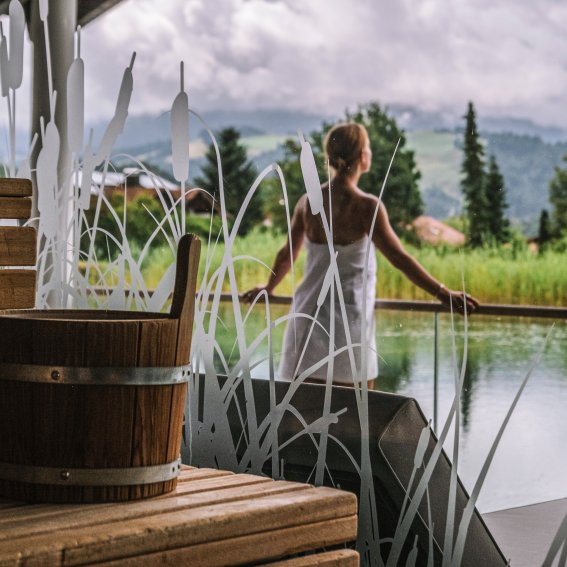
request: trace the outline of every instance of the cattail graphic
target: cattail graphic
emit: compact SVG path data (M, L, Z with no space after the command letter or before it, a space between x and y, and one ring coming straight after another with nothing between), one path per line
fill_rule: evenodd
M189 120L188 97L184 88L184 63L180 62L180 91L177 95L173 103L171 113L172 166L175 179L181 183L181 230L182 234L186 232L185 185L189 171Z
M9 7L10 28L9 47L9 59L7 83L10 88L14 89L18 89L22 83L23 73L23 54L24 40L25 16L23 8L21 4L18 0L11 0Z
M323 204L321 186L311 146L305 139L302 132L298 130L298 134L301 146L300 163L312 214L315 215L320 214L323 209Z
M418 469L422 466L425 453L429 443L430 437L430 433L431 419L427 426L422 429L414 457L414 468Z
M188 151L189 139L189 119L188 98L187 94L184 90L184 62L180 63L180 91L177 95L173 103L171 111L171 127L172 155L173 175L178 182L182 183L187 180L189 172L189 155Z
M78 154L81 152L83 144L84 128L84 63L81 57L80 48L80 27L77 28L77 56L73 61L69 69L67 80L67 105L68 127L68 138L69 148L73 153Z

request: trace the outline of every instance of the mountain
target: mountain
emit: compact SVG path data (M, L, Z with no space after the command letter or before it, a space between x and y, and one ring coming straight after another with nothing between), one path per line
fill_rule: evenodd
M460 130L464 125L464 117L448 111L427 111L410 105L393 104L385 105L390 115L395 118L398 124L407 131L419 131L426 130L441 131L445 130L449 131ZM557 127L541 125L529 120L512 117L494 117L478 115L477 120L478 130L487 133L506 133L539 137L546 143L567 142L567 129Z
M507 212L510 217L533 226L543 208L549 208L548 187L556 166L561 165L562 156L567 154L567 131L557 128L542 126L525 119L479 117L479 130L488 156L494 154L504 177L509 207ZM416 160L422 175L420 182L427 214L440 219L460 213L462 209L462 198L460 188L461 147L463 119L449 112L432 112L406 105L392 104L385 107L406 132L408 147L415 151ZM239 129L251 159L259 170L284 156L280 145L286 137L295 137L298 128L307 133L319 129L324 121L334 122L339 117L284 110L232 111L223 110L203 113L203 118L214 132L229 125ZM114 148L114 161L118 168L132 164L132 159L119 154L129 154L134 159L165 172L171 172L170 113L156 115L129 116L123 133ZM190 180L199 175L209 140L203 123L191 115L190 130ZM95 143L101 138L107 124L102 122L93 126ZM24 153L26 136L18 131L19 160ZM2 154L0 145L0 162L8 160Z
M486 157L494 154L505 181L506 196L508 204L507 215L523 224L534 224L543 208L550 209L549 196L549 183L554 174L554 167L562 165L562 157L567 154L567 142L548 143L538 137L508 133L481 132L481 139L484 145ZM438 218L443 218L460 213L462 208L462 197L460 189L460 170L462 159L462 132L407 131L407 144L415 153L416 162L422 174L420 185L428 215Z
M280 135L296 135L297 129L307 132L318 129L324 120L336 120L336 117L285 110L260 110L250 111L230 111L224 110L202 113L202 117L210 129L214 132L225 127L231 126L240 130L243 136L257 135L266 133ZM159 115L147 115L129 116L123 132L119 137L115 146L117 150L166 141L170 141L170 114L166 112ZM190 138L209 139L204 125L196 116L190 115ZM92 125L95 144L102 138L107 122Z

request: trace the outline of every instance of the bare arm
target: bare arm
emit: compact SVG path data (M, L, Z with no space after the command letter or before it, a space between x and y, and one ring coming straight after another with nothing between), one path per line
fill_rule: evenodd
M372 238L375 245L391 264L398 269L413 283L446 305L452 304L453 309L461 313L464 312L464 305L466 301L467 312L471 313L478 305L478 301L471 296L462 292L450 290L435 278L412 256L406 251L397 235L391 227L386 209L382 203L380 203ZM369 231L376 204L379 202L373 197L374 206L366 209L370 212L366 215L367 229Z
M276 255L270 276L266 285L253 288L242 294L242 298L251 303L261 291L265 290L271 296L275 288L283 279L290 270L292 262L292 258L290 254L290 237L288 236L285 243L279 250ZM304 213L306 201L306 197L304 195L298 202L295 208L292 216L290 229L291 237L291 245L293 253L293 262L297 259L302 246L305 234L304 217Z

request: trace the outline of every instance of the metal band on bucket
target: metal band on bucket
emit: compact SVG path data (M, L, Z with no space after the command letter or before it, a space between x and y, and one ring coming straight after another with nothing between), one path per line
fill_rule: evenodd
M0 380L11 380L27 382L85 385L100 385L143 386L176 384L188 382L190 374L189 365L176 367L75 367L51 365L42 365L11 363L0 363Z
M177 478L181 469L181 458L169 463L159 465L125 468L85 469L46 467L4 463L0 463L0 480L51 485L84 486L122 486L141 485L167 481Z

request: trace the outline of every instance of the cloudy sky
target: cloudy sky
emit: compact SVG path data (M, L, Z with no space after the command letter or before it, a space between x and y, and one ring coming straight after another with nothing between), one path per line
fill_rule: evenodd
M462 115L468 100L473 100L481 116L509 116L527 118L544 125L567 126L567 2L561 0L126 0L84 29L81 36L86 75L86 112L88 121L111 117L123 70L129 64L132 52L137 51L131 114L166 112L179 89L179 62L184 60L190 104L195 110L277 108L296 109L334 116L367 101L410 104L425 109ZM20 109L26 106L26 94L22 93Z
M179 60L186 64L186 86L195 109L234 108L290 108L334 114L368 100L408 103L432 110L447 110L462 113L470 98L484 115L528 117L542 124L567 126L567 2L561 0L170 0L127 0L83 30L83 51L88 79L87 111L91 117L102 117L111 113L122 70L129 62L131 51L137 52L132 113L167 110L179 88Z

